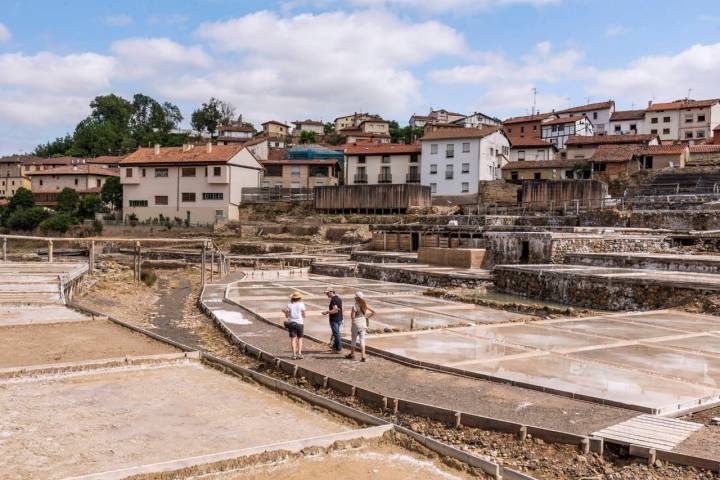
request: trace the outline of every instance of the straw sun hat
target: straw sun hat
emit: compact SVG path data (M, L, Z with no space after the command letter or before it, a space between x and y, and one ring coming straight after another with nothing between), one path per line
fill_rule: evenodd
M303 297L301 293L297 292L293 292L290 296L290 300L301 300Z

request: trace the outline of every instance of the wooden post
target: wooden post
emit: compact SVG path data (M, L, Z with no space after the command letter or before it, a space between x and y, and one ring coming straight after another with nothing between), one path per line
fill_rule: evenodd
M3 262L7 262L7 237L3 237Z
M135 245L136 269L137 273L136 274L136 283L139 285L141 281L141 266L142 262L141 253L141 245L140 241L137 241Z
M92 276L94 269L95 247L95 241L91 241L89 251L89 272Z
M48 240L48 261L51 263L53 263L54 259L53 248L53 240Z
M203 242L202 246L201 263L201 287L205 286L206 275L205 269L206 271L206 242Z
M211 251L210 268L210 282L213 282L214 275L214 264L215 260L214 249L215 248L211 247Z

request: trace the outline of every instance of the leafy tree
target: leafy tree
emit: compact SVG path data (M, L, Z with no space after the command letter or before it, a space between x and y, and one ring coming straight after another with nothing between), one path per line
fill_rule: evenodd
M115 155L128 152L137 146L130 135L129 121L133 113L133 105L128 101L114 94L102 96L98 96L89 104L92 110L90 115L80 122L75 129L73 145L68 153L73 156L84 156Z
M230 124L234 118L235 108L230 104L213 97L206 103L203 103L201 107L193 112L191 116L191 124L194 130L201 134L206 132L212 136L217 132L220 126Z
M35 207L19 209L9 215L6 221L6 226L12 230L22 230L29 231L33 230L44 220L49 217L50 213L44 208L35 206Z
M65 187L57 196L57 202L56 211L68 214L73 214L77 211L79 203L79 195L74 189Z
M136 144L140 146L148 146L158 143L162 145L166 145L172 130L176 128L182 122L183 117L178 107L168 102L161 103L148 96L139 93L134 95L132 103L133 113L129 120L129 124L130 134Z
M26 209L31 208L35 206L34 196L30 190L23 187L20 187L10 199L8 203L8 212L11 213L16 211L20 209Z
M324 135L332 134L335 133L335 124L332 122L328 122L324 124Z
M314 132L306 131L302 131L300 137L300 144L316 143L316 137Z
M101 194L101 198L104 203L112 204L115 209L122 209L123 193L122 185L119 177L109 177L102 187Z
M63 137L58 137L53 141L42 145L38 145L33 152L33 155L41 157L65 156L71 148L73 144L73 135L67 134Z
M389 133L391 137L391 141L394 143L404 143L408 144L413 142L422 137L424 132L422 128L416 127L414 128L409 125L401 128L396 121L391 121L389 127Z
M47 218L38 224L39 228L44 232L53 232L64 233L68 231L71 226L77 223L74 217L65 213L58 213Z
M95 214L99 212L102 208L102 202L101 198L97 195L87 195L79 199L77 211L77 216L82 219L90 219L94 218Z

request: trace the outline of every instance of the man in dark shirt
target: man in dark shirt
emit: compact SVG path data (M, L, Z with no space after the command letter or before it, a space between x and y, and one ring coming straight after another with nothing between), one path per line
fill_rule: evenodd
M341 298L336 294L333 288L329 287L324 291L330 300L328 309L321 314L329 316L329 322L332 334L332 343L331 348L336 353L340 353L342 350L340 331L343 320L343 311Z

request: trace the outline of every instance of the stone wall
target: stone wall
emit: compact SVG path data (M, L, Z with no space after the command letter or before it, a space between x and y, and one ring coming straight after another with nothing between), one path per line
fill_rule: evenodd
M529 270L523 271L500 267L494 270L495 287L502 292L571 305L608 310L644 310L672 308L695 300L701 292L697 290L666 285L649 284L632 279L613 277L583 277L576 275L565 275L561 272L540 272Z
M571 253L566 255L564 259L565 264L618 268L626 268L684 272L692 272L716 274L720 274L720 256L684 255L668 255L658 256L646 255L598 254Z
M458 268L481 268L485 257L485 249L456 248L452 249L447 248L421 247L418 252L417 262L434 265L457 267Z
M404 269L383 267L381 264L370 264L362 263L357 265L357 276L359 277L391 282L419 285L435 288L475 288L489 285L489 280L487 276L479 277L471 277L449 273L426 272L421 270Z
M596 211L580 213L579 222L580 226L599 226L618 227L664 229L689 230L711 230L720 229L720 211L710 210L664 210L642 211L600 210Z
M498 204L509 205L513 205L517 204L518 196L518 192L521 187L517 184L507 182L504 180L494 180L492 181L480 181L478 187L478 197L480 205Z

